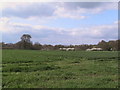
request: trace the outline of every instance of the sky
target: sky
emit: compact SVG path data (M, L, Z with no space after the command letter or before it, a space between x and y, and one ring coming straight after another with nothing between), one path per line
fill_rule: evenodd
M88 44L96 44L102 40L108 41L110 40L114 40L118 39L118 3L116 2L36 2L32 3L28 2L6 2L5 4L0 7L1 16L0 14L0 32L2 32L2 41L6 43L15 43L19 41L20 41L20 37L24 34L29 34L32 36L31 41L34 42L38 42L42 44L50 44L54 45L58 44L67 45L73 44L71 45Z

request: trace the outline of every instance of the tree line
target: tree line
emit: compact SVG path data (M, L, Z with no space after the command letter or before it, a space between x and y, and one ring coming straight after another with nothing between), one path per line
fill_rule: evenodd
M14 43L6 43L2 42L0 43L0 47L3 49L20 49L35 50L59 50L59 48L75 48L75 50L79 50L83 51L87 49L96 48L102 48L102 50L107 51L116 51L120 50L120 44L119 46L120 40L115 40L109 41L107 42L103 40L98 43L99 44L91 45L86 44L80 45L49 45L45 44L43 45L38 42L37 42L33 44L31 40L30 42L31 37L32 39L31 35L27 34L23 34L21 38L21 41L18 42L13 44Z

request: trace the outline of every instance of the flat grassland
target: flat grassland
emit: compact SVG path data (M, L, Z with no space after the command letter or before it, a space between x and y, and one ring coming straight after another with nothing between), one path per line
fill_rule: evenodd
M48 51L30 50L3 50L2 53L2 79L3 77L2 83L2 87L5 88L117 88L118 86L118 52L116 51Z

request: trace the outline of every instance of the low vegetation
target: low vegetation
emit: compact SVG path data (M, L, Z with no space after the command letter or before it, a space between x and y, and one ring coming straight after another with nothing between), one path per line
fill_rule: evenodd
M2 87L5 88L117 88L118 86L118 52L116 51L67 51L48 51L28 50L3 50L2 65L3 78Z

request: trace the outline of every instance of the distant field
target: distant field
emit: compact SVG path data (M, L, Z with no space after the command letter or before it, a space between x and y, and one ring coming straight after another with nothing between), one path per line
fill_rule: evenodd
M110 51L48 51L20 50L3 50L2 62L3 72L3 78L2 87L5 88L114 88L118 87L118 52Z

